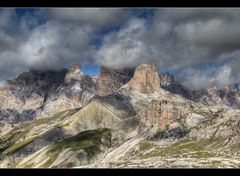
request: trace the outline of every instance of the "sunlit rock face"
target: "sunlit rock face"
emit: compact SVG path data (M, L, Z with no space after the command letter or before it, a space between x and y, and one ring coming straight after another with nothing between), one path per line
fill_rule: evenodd
M141 114L141 124L145 126L146 127L150 127L154 128L165 129L167 125L169 125L173 119L174 118L176 118L178 111L175 112L173 109L173 105L166 101L151 101L149 105L147 110Z
M151 65L143 64L139 66L135 69L134 76L131 80L130 83L130 87L133 89L143 93L146 92L158 92L160 89L160 79L157 70L156 66L153 64Z

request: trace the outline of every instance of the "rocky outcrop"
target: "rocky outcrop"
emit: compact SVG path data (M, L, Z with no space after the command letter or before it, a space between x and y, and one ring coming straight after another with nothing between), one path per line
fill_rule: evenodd
M83 79L84 75L80 70L78 65L77 64L73 64L68 70L65 77L65 82L68 83L72 81L81 81Z
M112 93L125 84L132 78L133 74L133 70L131 69L112 69L104 67L101 67L100 73L97 78L96 81L96 90L99 95L102 96L110 95Z
M238 85L236 84L235 84L227 86L225 89L221 90L219 90L219 95L222 100L222 103L228 106L238 109L240 108L240 92L238 88Z
M240 109L240 92L239 92L237 84L233 84L233 85L226 86L220 89L218 89L215 87L210 88L205 90L192 91L192 95L190 99L196 102L199 102L206 105L216 105L227 106L238 109L239 107Z
M219 90L215 87L211 87L213 88L210 88L206 90L193 91L193 93L191 99L197 102L199 102L206 105L213 105L220 104L222 100L221 99L219 92Z
M158 76L160 76L161 83L159 84L161 84L161 88L175 94L178 94L186 98L191 99L191 91L179 83L175 80L174 76L168 73L162 73Z
M141 124L147 127L163 129L167 128L165 127L170 124L173 118L177 118L177 114L178 112L174 112L173 107L173 106L166 101L152 101L149 106L147 110L140 115L141 120ZM175 114L173 113L177 113Z
M148 106L147 110L143 111L142 112L138 114L140 121L139 131L141 131L145 128L161 130L166 130L170 128L172 125L175 129L176 128L181 126L176 122L181 118L186 115L190 112L189 108L189 104L187 102L183 102L175 101L164 99L158 99L160 100L154 99L156 100L152 100ZM178 124L177 126L175 125Z
M157 70L156 66L153 63L152 65L142 64L135 69L134 76L130 81L129 84L131 88L135 90L143 93L150 92L158 92L160 89L160 79Z

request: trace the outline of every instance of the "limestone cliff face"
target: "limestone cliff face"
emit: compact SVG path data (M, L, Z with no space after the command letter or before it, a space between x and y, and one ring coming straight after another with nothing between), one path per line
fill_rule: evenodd
M101 67L100 73L97 78L96 81L96 89L98 95L103 96L109 95L125 84L132 78L133 74L133 70L131 69L112 69L104 67Z
M188 116L192 116L194 114L191 108L192 105L188 102L182 102L177 100L173 100L165 98L161 98L159 99L152 100L148 106L147 110L143 111L144 112L139 113L140 122L140 128L151 128L161 130L167 130L172 127L180 127L180 123L178 122L182 121L184 123L181 123L181 128L186 128L198 125L196 124L188 124L188 122L185 122L185 118L187 119Z
M156 66L153 64L151 65L143 64L136 68L136 69L134 73L134 76L129 83L131 88L138 91L143 93L148 92L158 92L160 89L160 79L157 70Z
M154 131L154 135L159 139L166 138L181 138L185 136L192 138L202 139L215 138L227 138L231 139L232 144L240 141L238 128L240 123L239 116L239 110L235 110L230 108L219 106L208 106L193 102L171 94L170 97L165 96L152 100L149 104L146 110L142 111L137 115L140 121L139 128L139 132L149 129Z
M188 104L186 103L170 101L165 99L160 99L162 100L152 100L149 105L146 111L144 111L139 114L140 120L140 130L143 128L151 128L163 130L167 129L172 123L183 116L187 114L188 108Z

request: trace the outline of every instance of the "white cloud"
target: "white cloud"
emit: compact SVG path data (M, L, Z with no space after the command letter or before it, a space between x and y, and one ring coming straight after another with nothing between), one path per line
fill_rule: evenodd
M189 67L191 68L186 68L179 76L179 81L185 86L191 89L196 90L197 90L214 86L216 82L215 81L215 76L214 74L215 70L213 69L206 70L202 70Z
M231 66L228 64L225 65L219 68L216 72L216 76L215 77L217 78L215 78L217 82L223 85L228 85L234 83L233 79L231 78L232 74L231 72L232 72Z
M146 27L145 22L144 20L136 19L132 19L126 24L125 24L119 32L114 32L104 38L103 45L99 51L97 57L99 59L99 63L103 65L106 65L110 67L128 67L135 66L137 61L137 63L141 62L141 59L147 56L145 53L147 54L147 47L146 47L144 42L138 39L146 32Z
M239 81L239 78L235 79L232 74L232 64L231 62L217 67L211 67L207 69L202 69L190 67L185 69L178 75L178 79L182 84L191 89L197 90L212 87L218 85L223 85L221 86L229 85L233 84Z

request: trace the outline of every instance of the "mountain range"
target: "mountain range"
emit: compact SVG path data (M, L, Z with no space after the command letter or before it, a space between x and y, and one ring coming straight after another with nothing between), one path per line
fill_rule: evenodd
M56 71L48 71L30 70L19 75L15 78L7 81L0 88L0 167L21 168L29 168L98 167L118 167L122 168L129 167L211 167L240 167L240 93L237 84L226 86L221 89L215 87L199 90L191 90L175 80L174 76L168 73L159 73L155 64L141 64L137 68L119 69L113 69L105 67L101 67L99 75L95 77L83 74L79 66L74 64L69 68Z

